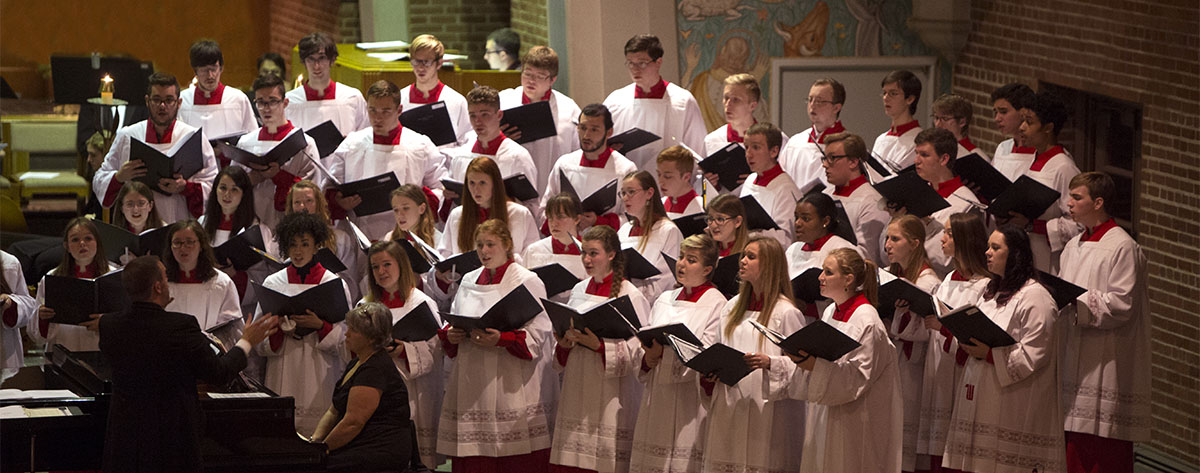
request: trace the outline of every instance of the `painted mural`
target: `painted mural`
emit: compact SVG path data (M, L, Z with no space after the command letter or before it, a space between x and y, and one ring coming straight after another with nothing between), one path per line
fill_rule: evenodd
M767 100L769 64L772 57L858 56L913 56L933 54L905 24L912 11L912 0L677 0L677 24L679 28L680 67L683 85L696 95L709 130L725 124L721 102L723 80L731 74L749 73L758 77L764 93L763 100L756 112L760 121L767 120Z

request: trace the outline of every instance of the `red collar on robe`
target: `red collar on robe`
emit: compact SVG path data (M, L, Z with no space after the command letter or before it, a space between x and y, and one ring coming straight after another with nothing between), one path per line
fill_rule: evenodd
M307 80L303 85L305 96L307 101L332 100L336 97L335 92L336 86L336 82L331 80L328 87L325 89L323 94L308 85Z
M907 123L898 126L894 126L890 127L887 133L888 136L900 136L909 131L919 126L918 120L915 119Z
M289 284L310 284L312 285L319 284L326 270L320 263L315 263L309 271L307 275L302 279L297 270L296 266L290 265L286 268L288 281Z
M832 319L841 322L847 322L856 309L860 306L865 305L869 305L869 302L865 296L860 292L845 302L836 306Z
M832 134L841 133L845 131L845 129L839 119L834 125L827 129L822 131L819 137L815 141L812 132L809 133L808 140L811 143L817 143L824 144L825 137Z
M763 173L758 173L755 178L754 184L760 186L766 186L770 184L770 182L780 175L784 173L782 167L778 163Z
M631 226L630 233L631 237L639 236L643 235L645 231L639 223L636 218L631 218L629 222Z
M585 292L590 295L594 295L604 297L611 297L613 282L613 273L610 272L602 281L597 282L594 277L590 278L589 279Z
M752 288L749 295L750 301L746 311L762 311L764 304L764 297L756 295Z
M203 282L196 275L196 271L194 270L189 272L187 271L180 270L177 279L176 283L198 284Z
M744 137L739 134L731 125L727 125L727 132L726 136L727 142L738 143L744 143ZM757 123L756 119L754 123Z
M952 179L943 182L937 186L936 190L941 197L947 198L963 185L961 178L956 176Z
M176 121L172 120L171 124L166 129L161 140L157 134L156 134L154 125L150 120L146 120L146 126L147 130L145 140L146 144L168 144L172 142L173 131Z
M217 230L233 231L233 215L226 215L222 213L220 217L222 218L218 224Z
M1106 232L1118 226L1113 218L1110 218L1093 229L1086 229L1081 237L1081 242L1099 242Z
M400 142L401 132L403 127L398 124L395 128L386 135L373 134L373 144L388 145L398 145Z
M1012 154L1037 154L1036 148L1029 146L1018 146L1014 144L1012 151Z
M422 94L415 83L410 87L409 96L409 102L413 104L427 104L437 102L444 87L444 83L440 82L426 95Z
M581 152L580 166L590 168L604 168L612 154L613 150L607 147L604 151L600 153L596 160L591 160L586 157L586 154Z
M506 137L503 132L500 132L497 137L492 140L491 142L485 143L477 137L476 141L472 147L472 153L492 156L496 155L502 143Z
M691 202L698 196L694 189L692 189L687 193L677 198L667 197L664 198L664 204L667 212L676 213L683 213Z
M804 243L801 250L809 252L820 251L823 247L832 237L834 233L829 233L810 243Z
M640 86L635 84L635 92L634 99L660 99L664 98L668 82L660 78L660 81L647 92L643 92Z
M126 221L125 225L125 229L129 232L135 234L135 235L141 233L135 229L130 222Z
M950 279L953 281L957 281L964 282L969 281L969 278L963 276L959 271L955 270L950 274Z
M719 257L724 257L729 256L732 252L732 250L737 241L735 240L731 241L726 244L719 242L717 242L719 250Z
M509 259L500 266L492 270L487 269L486 267L482 269L480 276L476 279L476 284L487 285L498 284L503 279L504 275L509 267L514 261L513 259Z
M958 144L964 147L968 152L971 152L978 148L970 141L969 137L964 136L961 140L958 141Z
M81 272L77 264L73 270L73 277L79 279L89 279L97 277L98 270L97 272L95 261L84 268Z
M568 244L564 244L560 242L555 238L551 237L552 253L558 255L581 255L581 250L575 240Z
M532 103L532 101L522 90L521 98L521 102L523 105ZM551 97L553 89L549 89L545 94L539 101L548 101Z
M834 195L841 197L847 197L849 196L862 185L868 182L868 177L864 174L860 174L860 176L852 180L845 186L835 186Z
M210 97L205 97L204 92L197 86L195 90L193 103L196 105L219 105L222 100L223 92L225 88L224 84L219 82L214 91L212 92Z
M400 295L399 290L395 293L390 293L383 289L381 299L379 302L392 309L403 307L406 301L406 299Z
M477 207L478 211L479 221L481 223L489 219L490 214L490 210L482 207Z
M1061 153L1064 153L1064 148L1060 145L1056 145L1041 153L1037 154L1029 169L1032 171L1041 171L1046 164L1055 156Z
M281 141L287 137L288 135L294 128L293 124L288 120L286 123L278 128L275 133L270 133L265 125L259 129L258 138L261 141Z
M692 302L698 302L706 291L715 287L711 282L706 282L701 285L694 287L689 291L687 287L682 287L675 300Z

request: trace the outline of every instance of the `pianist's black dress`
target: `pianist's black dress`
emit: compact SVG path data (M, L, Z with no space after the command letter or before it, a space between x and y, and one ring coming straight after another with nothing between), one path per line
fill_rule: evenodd
M344 416L346 412L350 389L355 386L369 386L383 391L379 404L358 435L343 447L332 452L328 459L329 470L359 471L390 470L402 471L409 464L412 451L411 415L407 390L402 376L386 351L380 351L368 358L348 380L340 382L356 361L351 361L338 379L333 396L333 407Z

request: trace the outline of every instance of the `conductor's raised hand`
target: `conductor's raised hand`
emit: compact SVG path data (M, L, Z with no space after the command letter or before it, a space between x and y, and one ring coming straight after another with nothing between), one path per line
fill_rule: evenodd
M243 330L242 339L247 341L253 346L261 342L271 335L278 331L278 327L281 321L281 317L268 313L256 318L249 324L245 326Z

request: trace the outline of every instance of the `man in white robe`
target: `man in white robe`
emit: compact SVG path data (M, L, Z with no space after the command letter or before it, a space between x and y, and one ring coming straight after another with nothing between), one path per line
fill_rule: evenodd
M828 151L822 147L827 145L825 141L828 136L846 131L840 120L840 113L845 102L845 87L839 82L830 78L822 78L814 82L810 89L807 101L807 110L812 126L790 138L781 151L779 160L782 167L802 190L814 187L819 183L827 188L830 184L822 166L822 158Z
M826 147L822 162L826 177L831 186L824 191L841 202L856 236L858 252L881 268L889 263L882 250L881 238L891 218L881 202L882 197L873 187L863 169L868 152L862 138L857 135L847 133L825 136Z
M618 186L626 174L637 171L636 165L619 153L608 146L607 140L612 134L612 118L605 106L598 104L591 104L586 106L578 117L578 139L583 149L565 154L556 161L549 173L550 177L539 204L539 213L543 213L549 200L563 191L560 176L565 177L579 195L581 202L616 179ZM608 225L618 230L623 222L622 201L618 195L613 206L597 215L595 209L582 211L578 227L582 230L598 224ZM550 232L547 224L543 229L545 234Z
M425 34L415 37L409 48L410 60L415 81L401 90L402 111L407 111L423 105L439 102L444 103L454 129L456 141L439 145L443 149L453 148L466 143L471 127L467 110L467 102L462 94L441 82L438 76L438 71L442 63L445 48L442 42L432 35Z
M189 51L189 59L196 76L196 84L182 91L180 97L179 120L197 128L203 128L206 136L211 139L246 133L257 128L258 123L251 107L250 101L244 93L220 82L223 71L223 57L218 43L211 40L200 40L193 43ZM228 159L219 157L223 166L228 164Z
M753 233L758 233L775 238L785 248L791 245L794 237L795 204L802 196L791 177L784 172L778 162L779 151L782 143L783 133L771 123L760 123L753 126L748 130L746 140L746 160L752 172L742 187L740 197L752 196L772 219L778 228L767 230L748 227Z
M1032 162L1036 154L1036 149L1024 144L1020 132L1021 118L1019 110L1028 107L1027 102L1032 99L1033 91L1026 85L1019 83L1010 83L996 89L991 95L995 125L1000 133L1009 138L999 143L993 155L993 166L1012 182L1019 178Z
M872 152L883 165L893 169L893 171L903 170L913 165L915 157L915 145L913 141L922 128L914 117L922 88L920 80L908 70L897 70L888 74L881 83L884 111L891 121L891 127L876 138ZM879 176L874 175L875 170L867 169L877 183Z
M536 181L530 176L531 181L537 189L546 189L551 175L550 170L559 157L579 149L579 138L573 122L580 114L580 108L573 99L551 88L556 81L558 69L558 57L553 49L543 46L535 46L525 55L522 61L521 86L500 91L500 108L504 110L542 101L548 102L557 135L521 144L529 153L538 172ZM502 131L512 139L520 139L520 132L510 127L503 127Z
M924 244L930 265L941 279L953 269L953 259L941 250L941 242L945 224L951 215L968 211L973 206L979 206L979 200L971 190L954 174L953 169L958 144L951 132L939 127L921 131L915 138L916 148L915 166L917 174L934 188L951 206L930 214L931 220L926 222L926 236Z
M962 97L954 94L944 94L936 99L931 105L935 127L950 131L957 141L958 145L956 158L961 158L971 154L977 154L985 160L990 162L990 157L981 149L977 148L968 135L970 131L970 124L973 119L973 109L972 104Z
M500 109L499 92L489 86L479 86L468 93L467 98L470 123L474 133L463 146L447 151L450 155L448 166L449 178L466 183L466 170L472 160L480 156L491 157L499 167L503 180L521 173L533 183L538 172L528 151L500 131L500 122L504 112ZM540 220L536 199L531 199L522 203ZM449 216L449 202L458 196L447 190L446 201L442 206L443 215Z
M358 89L332 80L330 75L332 66L338 55L336 44L329 37L322 33L313 33L301 39L298 45L299 53L308 75L302 86L287 92L289 103L286 115L293 125L305 130L309 130L327 121L332 121L342 136L368 126L365 100Z

